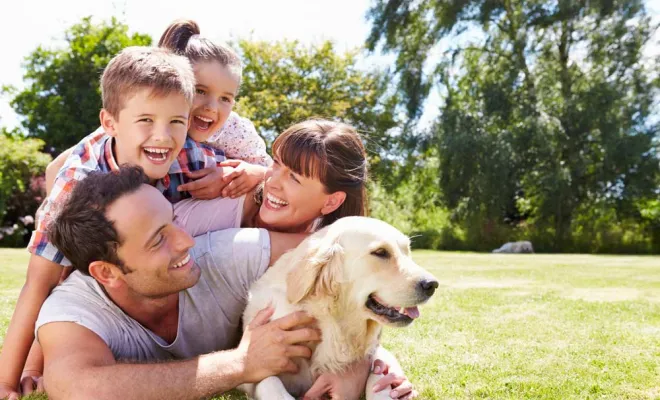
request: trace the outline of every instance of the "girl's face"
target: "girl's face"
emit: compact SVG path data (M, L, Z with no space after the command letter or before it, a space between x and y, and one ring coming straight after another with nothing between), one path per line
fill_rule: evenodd
M317 179L305 177L294 172L280 162L279 157L275 156L273 160L273 164L268 170L266 174L262 204L259 211L259 218L264 225L277 231L296 232L304 232L308 230L316 219L333 211L341 205L345 196L342 192L328 194L324 185Z
M239 79L225 66L216 61L199 62L194 65L194 70L196 81L196 90L191 115L191 124L188 133L197 143L205 141L222 127L231 113L239 87Z

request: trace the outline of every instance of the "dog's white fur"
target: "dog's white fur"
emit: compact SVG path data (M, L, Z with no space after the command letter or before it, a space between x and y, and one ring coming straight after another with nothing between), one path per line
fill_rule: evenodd
M312 235L295 249L285 254L250 290L250 300L244 314L244 327L252 320L257 312L271 303L275 310L274 319L302 309L317 319L323 339L314 349L311 360L296 359L300 372L269 378L255 385L242 385L241 389L257 400L294 399L289 393L300 396L310 389L316 377L325 372L340 372L350 364L374 355L377 348L382 325L397 325L369 310L365 305L370 294L375 294L388 306L413 307L429 299L420 293L418 285L422 279L434 279L429 273L414 263L410 255L409 239L390 225L378 220L364 217L346 217ZM367 389L367 400L389 399L389 389L376 394ZM380 376L371 374L366 388L371 388ZM390 255L385 258L371 253L382 248ZM399 368L394 359L387 359L394 369Z

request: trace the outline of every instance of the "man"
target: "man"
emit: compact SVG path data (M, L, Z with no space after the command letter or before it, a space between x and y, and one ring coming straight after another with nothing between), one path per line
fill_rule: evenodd
M282 254L303 240L305 236L270 232L260 229L235 229L210 233L194 240L175 224L171 204L147 180L140 168L124 167L119 173L91 175L75 188L68 202L51 227L49 237L77 269L44 303L36 325L37 336L43 348L45 360L45 386L51 399L104 398L177 399L200 398L228 390L246 382L258 382L266 377L295 369L291 357L311 357L311 351L300 343L320 341L319 332L308 325L312 322L305 314L297 313L269 322L272 310L264 310L249 324L241 339L239 327L248 287ZM349 375L357 394L363 389L369 365ZM146 363L173 359L187 359L183 361Z

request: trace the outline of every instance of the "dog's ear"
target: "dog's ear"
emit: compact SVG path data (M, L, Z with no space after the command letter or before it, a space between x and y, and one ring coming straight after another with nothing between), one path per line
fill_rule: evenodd
M312 294L317 294L335 297L339 294L339 284L343 249L336 240L329 241L321 240L316 246L312 246L306 255L295 263L298 264L289 272L287 282L287 298L290 303L295 304L303 300Z

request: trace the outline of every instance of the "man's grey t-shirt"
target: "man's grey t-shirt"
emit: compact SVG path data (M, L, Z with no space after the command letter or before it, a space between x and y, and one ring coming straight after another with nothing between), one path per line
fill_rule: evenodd
M234 347L242 336L239 330L242 314L247 303L248 290L252 283L264 274L268 266L270 257L270 241L268 231L261 229L229 229L210 233L195 238L196 244L190 252L202 270L198 284L179 293L179 321L176 339L169 345L162 339L127 315L109 299L95 279L76 271L63 283L55 288L42 307L36 325L36 333L45 324L53 322L73 322L85 327L97 334L109 347L117 360L133 360L137 361L164 360L174 358L186 358Z

